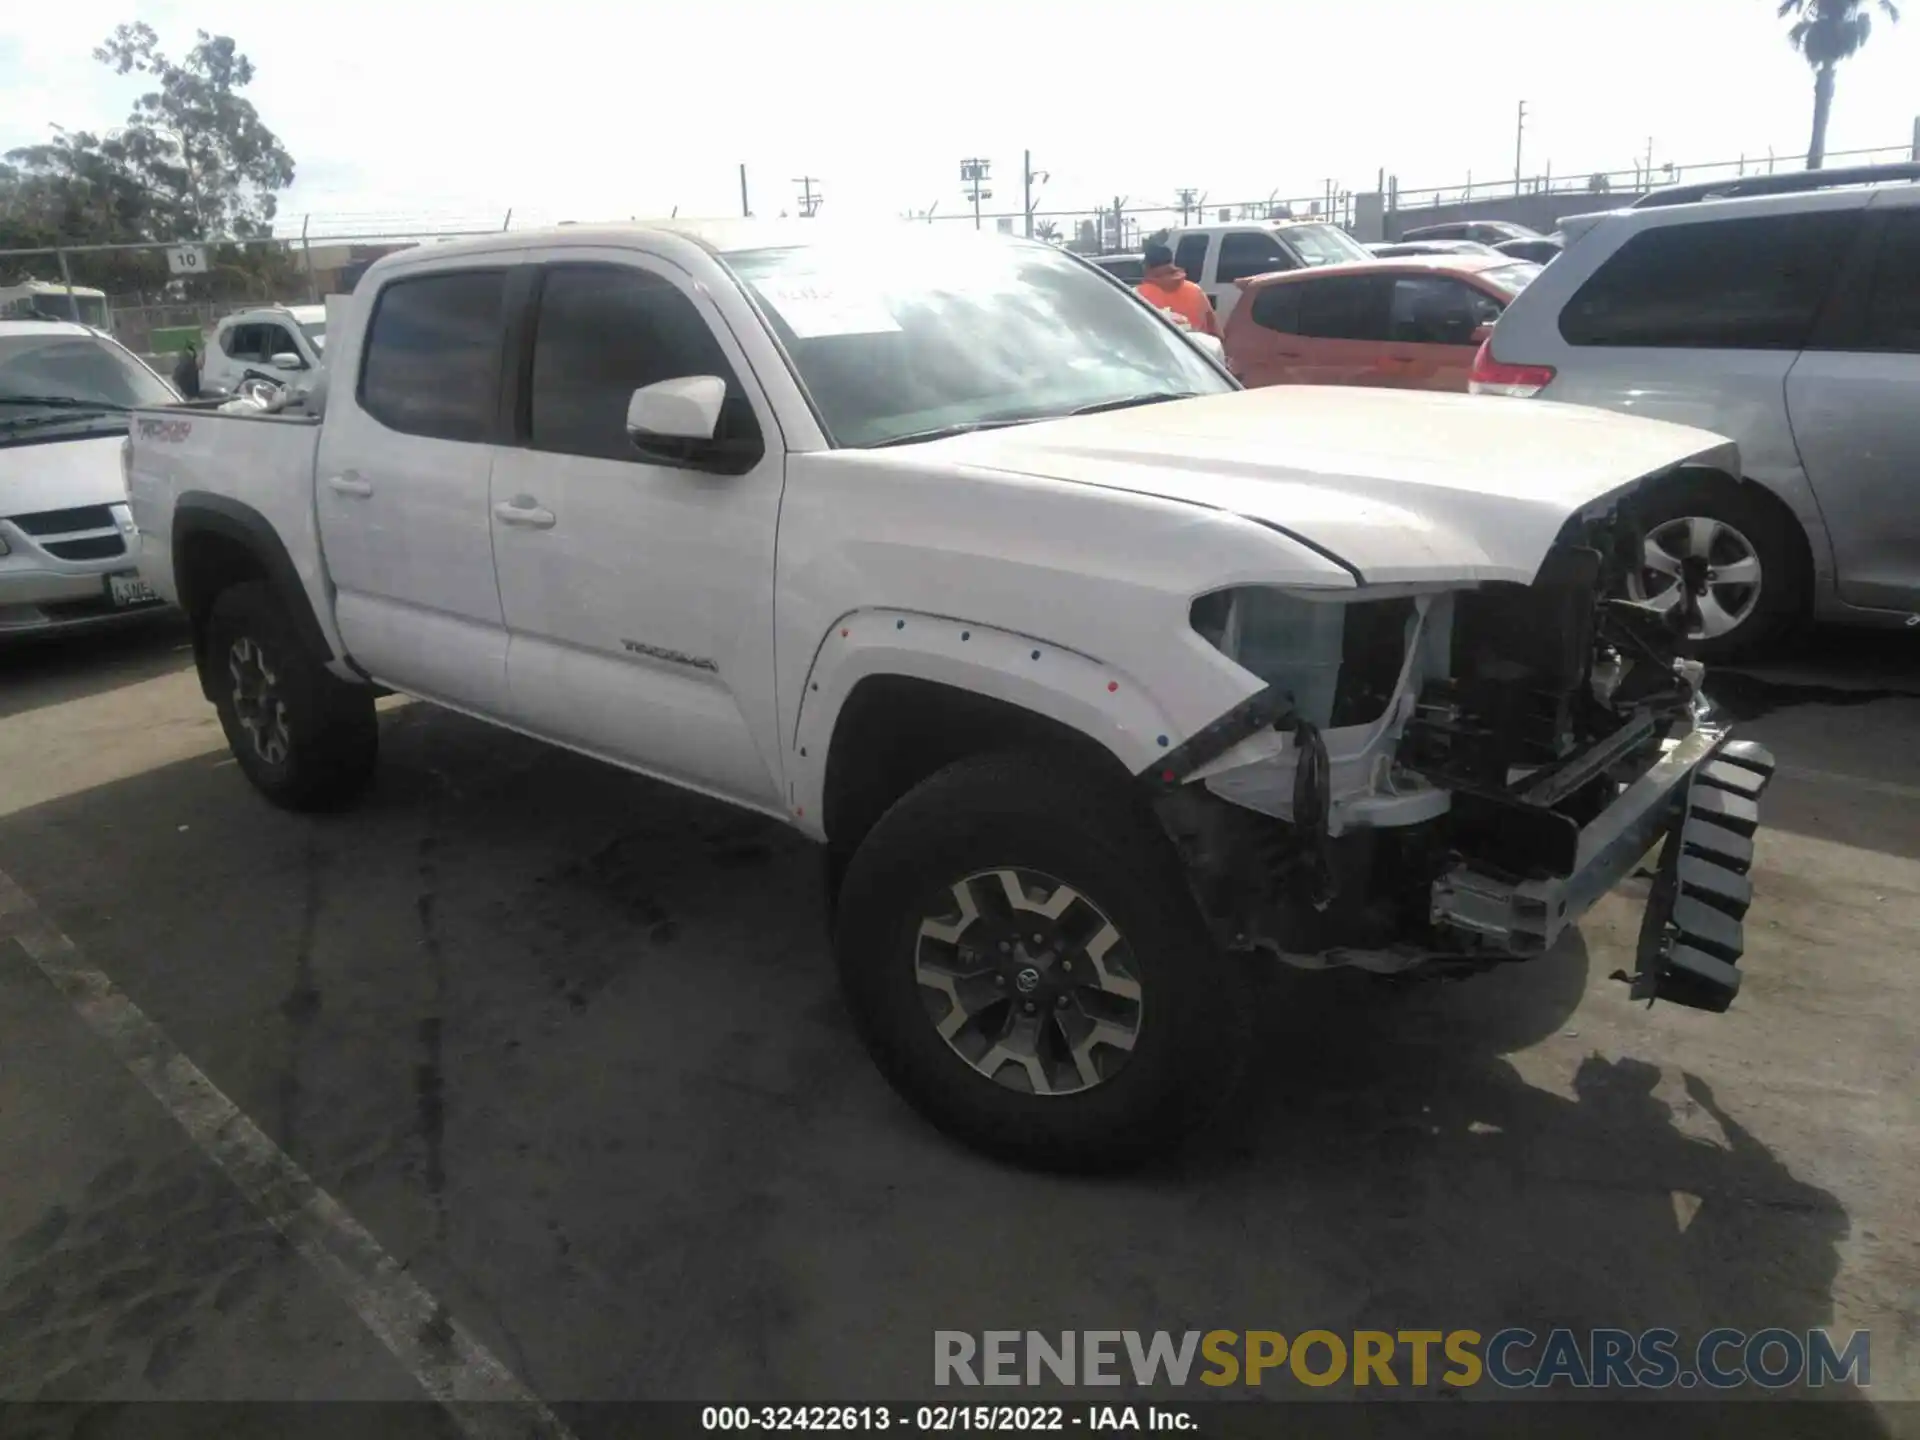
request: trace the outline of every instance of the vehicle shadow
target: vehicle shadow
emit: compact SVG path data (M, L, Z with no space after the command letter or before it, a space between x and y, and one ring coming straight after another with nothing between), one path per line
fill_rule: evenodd
M1262 1000L1260 1061L1224 1123L1185 1155L1141 1173L1092 1179L1031 1174L988 1162L935 1136L880 1086L839 1009L822 933L817 854L784 828L419 705L384 716L382 776L360 808L316 819L271 811L221 757L182 761L0 818L0 863L241 1108L548 1398L847 1398L924 1393L934 1328L1330 1329L1673 1328L1688 1340L1717 1325L1802 1330L1829 1324L1847 1214L1833 1194L1791 1172L1677 1053L1666 1070L1632 1058L1558 1059L1598 966L1577 934L1542 960L1458 983L1391 989L1357 975L1275 975ZM0 1282L0 1315L50 1293L21 1349L54 1361L71 1333L138 1375L150 1345L196 1346L216 1332L217 1273L191 1270L197 1210L166 1223L133 1191L73 1223L127 1239L183 1297L155 1336L121 1341L126 1305L66 1242ZM1741 1434L1882 1435L1882 1420L1865 1407L1823 1406L1812 1430L1781 1406L1742 1407ZM1494 1388L1451 1397L1436 1368L1420 1404L1368 1423L1424 1433ZM1645 1424L1634 1410L1616 1420L1661 1434L1709 1434L1720 1417ZM1369 1393L1306 1390L1283 1374L1253 1394L1274 1401ZM1574 1434L1573 1412L1532 1428Z
M72 635L0 639L0 719L106 692L192 667L191 643L185 620L177 612L167 611L105 629L79 632Z
M1332 1331L1473 1328L1484 1336L1517 1325L1541 1337L1562 1326L1582 1339L1594 1328L1677 1330L1683 1367L1700 1335L1718 1326L1805 1332L1834 1322L1831 1296L1850 1219L1835 1195L1793 1174L1677 1055L1670 1067L1588 1052L1563 1090L1542 1081L1526 1050L1555 1033L1574 1038L1591 968L1585 940L1575 933L1542 960L1462 981L1391 992L1358 975L1276 977L1262 1010L1261 1053L1234 1122L1143 1183L1192 1189L1198 1215L1231 1205L1250 1215L1245 1263L1286 1274L1306 1255L1345 1280L1333 1299L1295 1321ZM1694 1404L1504 1410L1498 1433L1615 1434L1622 1423L1652 1435L1717 1433L1724 1423L1744 1435L1877 1436L1893 1433L1870 1405L1752 1406L1710 1417ZM1536 1390L1504 1391L1482 1379L1472 1399L1675 1402L1711 1397L1710 1389L1584 1390L1565 1380ZM1411 1415L1382 1415L1377 1433L1432 1433L1428 1406ZM1820 1400L1865 1399L1851 1384L1825 1386ZM1510 1354L1525 1367L1539 1361L1540 1345L1520 1343ZM1284 1330L1288 1303L1257 1321ZM1737 1398L1781 1398L1750 1385Z

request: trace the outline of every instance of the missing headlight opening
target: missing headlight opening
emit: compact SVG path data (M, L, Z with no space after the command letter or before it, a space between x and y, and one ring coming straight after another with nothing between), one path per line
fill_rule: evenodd
M1224 944L1269 950L1303 967L1347 965L1388 973L1459 974L1542 953L1591 901L1686 817L1677 746L1721 745L1725 737L1698 691L1700 668L1684 656L1683 619L1620 599L1619 570L1640 552L1632 516L1609 510L1571 520L1530 584L1492 582L1469 588L1416 587L1324 597L1251 586L1213 592L1193 602L1192 628L1263 684L1273 722L1204 756L1157 803L1193 871L1203 906ZM1698 991L1653 977L1658 993L1698 1004ZM1642 955L1657 970L1672 935Z

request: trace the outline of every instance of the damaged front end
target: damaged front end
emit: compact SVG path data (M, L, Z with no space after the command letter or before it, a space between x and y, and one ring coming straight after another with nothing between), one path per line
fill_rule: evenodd
M1659 845L1632 984L1634 996L1723 1011L1737 991L1757 803L1774 769L1762 747L1734 740L1701 691L1701 667L1683 654L1685 615L1616 598L1643 542L1627 500L1570 520L1531 584L1360 590L1344 600L1249 587L1213 593L1194 603L1194 628L1267 685L1172 753L1147 777L1163 822L1180 847L1203 909L1224 945L1262 949L1309 969L1346 965L1386 974L1457 975L1540 954Z

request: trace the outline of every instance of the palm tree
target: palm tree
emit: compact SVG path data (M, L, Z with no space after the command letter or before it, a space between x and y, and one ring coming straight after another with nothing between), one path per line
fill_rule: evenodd
M1893 0L1781 0L1777 14L1782 18L1794 16L1788 39L1816 72L1813 123L1807 158L1808 169L1820 169L1825 158L1826 134L1833 96L1837 64L1863 49L1871 34L1872 10L1875 6L1895 23L1900 13Z
M1056 243L1060 237L1057 225L1052 220L1040 220L1033 225L1033 236L1049 243Z

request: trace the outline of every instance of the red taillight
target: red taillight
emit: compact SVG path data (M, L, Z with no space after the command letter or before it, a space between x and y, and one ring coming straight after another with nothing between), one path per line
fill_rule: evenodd
M1489 339L1480 346L1470 371L1468 388L1470 393L1525 398L1534 396L1555 378L1556 371L1550 366L1507 364L1494 359Z

